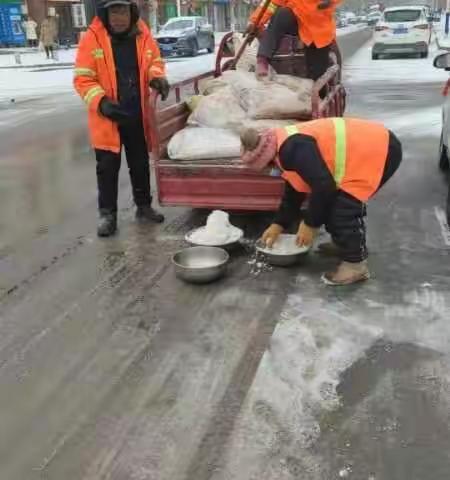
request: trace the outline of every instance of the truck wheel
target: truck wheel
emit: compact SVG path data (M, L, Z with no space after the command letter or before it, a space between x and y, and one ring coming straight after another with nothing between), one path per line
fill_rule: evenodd
M427 58L429 53L428 50L429 49L425 50L427 51L421 52L421 58Z
M197 40L193 40L191 44L191 55L192 57L196 57L198 54L199 47L198 46Z
M372 60L378 60L379 58L379 54L372 52Z
M210 45L207 49L207 52L211 54L212 53L214 52L215 48L215 42L213 38Z
M447 147L444 145L443 138L443 131L441 134L439 153L439 168L443 171L448 171L450 167L450 162L449 160Z

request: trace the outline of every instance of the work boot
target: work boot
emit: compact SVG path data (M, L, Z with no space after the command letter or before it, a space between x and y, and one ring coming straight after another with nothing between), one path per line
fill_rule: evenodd
M100 211L100 216L98 224L97 233L99 237L107 237L112 236L116 232L117 228L117 215L115 212L107 211Z
M258 56L257 58L256 65L256 78L259 80L266 79L269 75L269 62L267 58L262 56Z
M326 273L322 276L322 280L328 285L335 286L348 285L367 280L371 277L368 269L367 260L363 261L358 263L352 263L343 261L338 267L336 271Z
M164 216L158 212L149 205L147 206L138 206L136 212L136 219L140 221L146 222L147 221L155 223L160 223L164 222Z
M332 241L328 242L325 242L318 245L318 253L325 256L334 257L339 257L341 253L341 249L333 242Z

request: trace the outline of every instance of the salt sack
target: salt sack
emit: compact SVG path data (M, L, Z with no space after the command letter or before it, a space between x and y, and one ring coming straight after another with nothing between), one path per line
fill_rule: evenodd
M240 105L229 86L227 86L210 95L202 97L193 112L188 119L188 125L193 125L206 127L232 129L237 130L241 128L246 117L246 113Z
M258 81L253 74L244 72L237 72L240 74L230 79L230 85L234 94L239 100L241 107L247 112L247 116L252 119L301 119L311 114L311 102L313 81L309 79L294 79L294 77L283 75L276 75L272 81Z
M195 160L205 160L215 158L236 158L240 156L240 139L239 134L232 131L218 128L196 127L190 127L179 131L170 139L168 146L168 154L170 159L190 161Z
M199 229L192 234L191 239L194 243L205 245L212 245L225 244L230 237L234 228L229 221L229 214L220 210L216 210L209 215L205 227Z
M200 91L202 95L207 96L212 94L230 85L235 80L240 78L241 74L235 70L227 70L222 73L220 77L207 80L200 85Z

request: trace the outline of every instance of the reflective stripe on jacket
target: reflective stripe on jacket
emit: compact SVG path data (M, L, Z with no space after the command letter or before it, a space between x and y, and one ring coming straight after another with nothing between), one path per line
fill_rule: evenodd
M96 17L80 41L75 64L74 75L74 87L78 93L88 106L88 124L92 146L97 149L119 152L121 147L120 142L120 137L117 124L101 115L98 111L99 102L105 95L112 100L118 100L116 72L110 37L106 29L100 19ZM137 24L139 32L136 38L137 57L139 66L141 102L144 129L149 147L150 146L149 125L149 83L151 79L165 76L165 67L160 55L159 48L149 29L143 21L139 20Z
M338 189L342 190L363 202L367 201L378 189L386 163L389 140L389 131L381 124L370 121L348 118L326 118L303 123L297 125L276 129L278 151L289 136L301 133L313 137L316 141L321 154L326 164L334 178ZM311 189L298 173L291 171L283 170L277 157L277 163L282 172L282 176L298 192L310 193Z
M278 7L283 7L290 8L294 13L298 20L298 30L299 38L308 46L313 43L316 47L321 48L331 44L335 39L336 35L335 12L337 6L340 0L331 0L331 5L323 10L317 8L321 0L272 0L264 14L259 25L265 25L276 11ZM250 17L250 21L255 23L261 10L266 0L262 0L260 4Z

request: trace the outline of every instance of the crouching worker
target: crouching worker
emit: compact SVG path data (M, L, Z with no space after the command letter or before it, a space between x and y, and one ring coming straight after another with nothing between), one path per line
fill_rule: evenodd
M336 271L324 274L323 280L330 285L346 285L365 280L370 277L367 263L366 232L364 222L366 214L366 203L395 172L402 161L402 147L396 136L382 125L371 121L347 118L325 118L287 127L267 130L259 134L256 130L248 129L241 134L242 150L242 160L249 168L261 170L273 162L281 171L286 184L284 196L273 223L264 233L262 239L270 248L280 234L297 218L301 204L309 193L309 203L305 217L298 228L297 243L301 246L311 246L319 229L323 224L332 237L332 243L323 244L318 248L324 253L332 253L340 257L341 262Z

